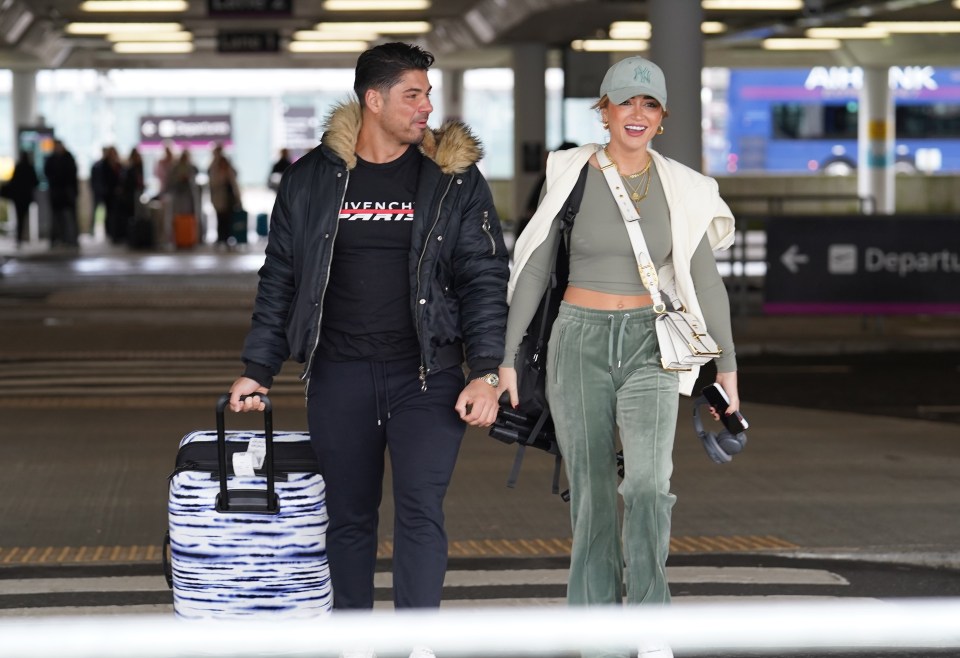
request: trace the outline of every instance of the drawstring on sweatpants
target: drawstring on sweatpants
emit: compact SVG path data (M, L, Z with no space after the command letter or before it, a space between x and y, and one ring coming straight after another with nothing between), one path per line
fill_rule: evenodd
M614 337L616 316L613 314L607 315L610 322L610 330L608 340L608 372L613 373L613 362L616 361L616 367L620 368L622 365L623 345L627 323L630 317L630 313L625 313L622 317L616 343L617 345L616 354L614 357Z
M380 389L378 385L378 377L376 369L377 362L370 361L371 377L373 382L377 422L377 426L382 426L381 410L380 403ZM387 421L391 416L389 393L389 385L385 362L379 362L381 367L381 373L379 378L383 385L383 390L385 399L386 413Z

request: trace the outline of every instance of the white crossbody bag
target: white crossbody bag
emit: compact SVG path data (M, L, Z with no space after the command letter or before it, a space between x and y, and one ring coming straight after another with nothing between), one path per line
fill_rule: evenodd
M673 264L667 263L659 274L652 263L640 224L640 216L624 189L618 170L602 148L597 153L598 162L622 215L637 263L642 282L651 295L656 313L655 326L663 369L671 371L689 371L694 366L700 366L719 356L723 351L708 333L700 320L692 314L685 311L673 287L674 271ZM661 292L666 293L671 308L664 302ZM661 273L664 284L661 288Z

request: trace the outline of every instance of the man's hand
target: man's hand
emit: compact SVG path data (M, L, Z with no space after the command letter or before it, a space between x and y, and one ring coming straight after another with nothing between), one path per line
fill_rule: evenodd
M240 377L233 384L230 389L230 409L235 412L264 411L265 405L256 394L268 394L268 389L262 386L255 380L245 377ZM239 399L243 395L253 395L242 401Z
M468 383L458 398L455 408L462 420L472 426L481 427L488 427L495 421L499 409L498 398L498 389L479 379L474 379Z

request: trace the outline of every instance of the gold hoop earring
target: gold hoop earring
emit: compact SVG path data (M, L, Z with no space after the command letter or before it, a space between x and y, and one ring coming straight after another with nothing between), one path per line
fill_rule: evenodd
M658 127L656 134L658 135L662 135L664 132L664 127L661 123Z
M607 122L603 122L601 123L603 130L608 130L609 125Z

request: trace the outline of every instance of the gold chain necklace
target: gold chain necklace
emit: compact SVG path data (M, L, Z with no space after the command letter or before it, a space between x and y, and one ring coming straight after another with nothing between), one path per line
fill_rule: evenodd
M649 161L647 166L639 173L629 177L621 177L625 185L630 191L630 196L635 206L639 208L639 204L648 196L650 186L650 182L652 177L649 173L650 167ZM626 178L633 178L635 177L641 177L637 184L636 188L631 187ZM642 195L639 191L642 185L644 189Z
M652 162L652 157L643 169L638 172L626 176L619 174L625 186L630 192L630 197L635 206L639 209L639 205L648 195L652 176L649 173ZM606 147L604 147L604 153L620 174L619 168L616 162L610 155ZM628 183L628 179L632 179L640 179L635 188ZM640 192L640 187L644 188L642 194Z

